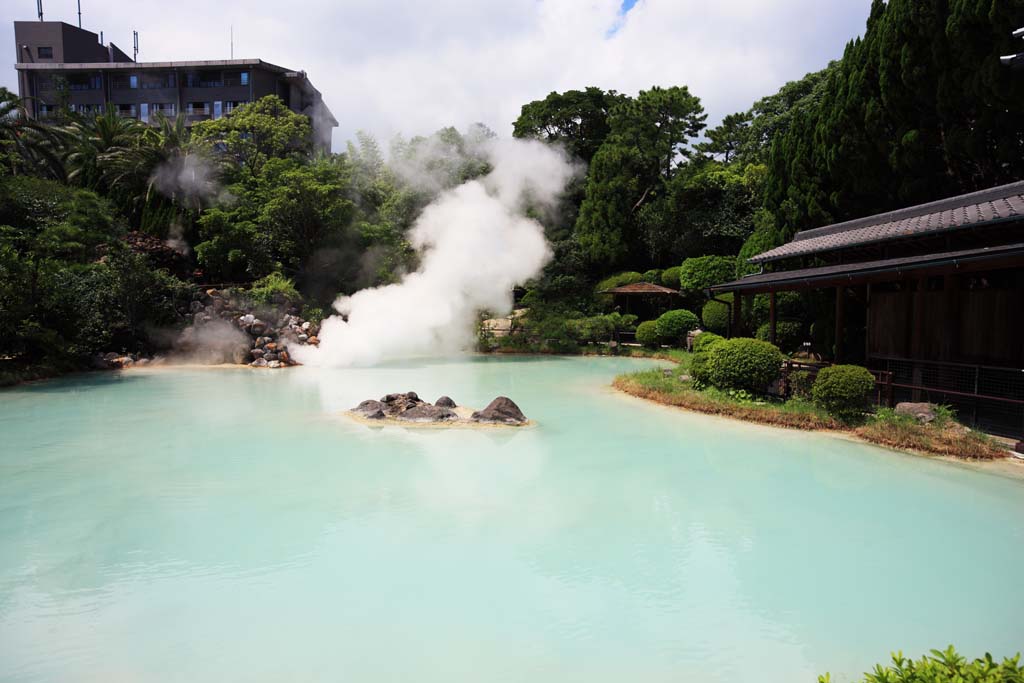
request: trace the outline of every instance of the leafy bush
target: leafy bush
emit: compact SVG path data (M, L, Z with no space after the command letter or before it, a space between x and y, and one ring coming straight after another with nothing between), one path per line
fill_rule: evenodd
M802 399L810 399L815 377L810 371L804 370L798 370L789 374L788 378L789 388L792 396Z
M709 386L711 381L710 375L709 352L700 352L695 354L690 358L689 370L689 374L691 378L693 387L698 390L703 389Z
M700 292L711 286L732 280L735 272L735 257L715 256L706 256L689 258L684 261L680 269L680 288L685 292Z
M659 336L657 330L657 325L655 321L646 321L639 324L636 329L636 338L637 342L645 346L653 348L659 346Z
M915 661L904 657L900 651L892 655L892 665L888 667L876 666L874 671L865 674L862 683L1017 683L1024 679L1024 667L1020 662L1020 652L1012 658L1007 658L1000 662L995 661L987 652L984 657L969 661L950 645L945 651L931 650L931 654ZM830 683L831 679L829 673L818 677L818 683Z
M698 353L708 351L712 345L724 339L720 335L710 332L702 332L701 334L697 335L693 342L693 352Z
M802 324L798 322L781 320L777 320L776 325L776 343L781 349L790 350L797 348L802 341L804 336ZM770 323L764 323L758 329L755 335L757 339L764 341L770 341Z
M667 311L656 320L656 332L662 341L674 345L679 345L686 334L700 326L696 315L689 311L681 309Z
M674 289L679 289L680 285L680 276L681 266L674 266L663 271L661 279L661 285Z
M259 280L254 283L249 293L253 300L259 303L270 304L281 304L301 301L301 296L295 288L293 281L285 277L279 272L274 272Z
M731 293L722 294L717 297L720 301L710 300L704 305L701 314L704 329L719 334L724 334L728 331L730 314L730 307L721 301L732 301L733 297Z
M713 345L709 352L709 378L712 385L721 389L745 389L757 393L763 393L771 383L779 377L783 358L778 348L768 342L747 338L735 338L722 341Z
M868 398L875 385L874 376L865 368L853 365L835 365L820 370L812 388L812 398L815 404L837 418L847 420L854 419L862 413L866 406Z
M643 275L643 282L655 284L660 284L662 279L663 271L660 269L653 269L646 271Z
M615 312L610 314L570 320L565 323L569 334L576 340L583 343L589 343L609 341L617 333L633 331L637 320L637 315L625 315Z

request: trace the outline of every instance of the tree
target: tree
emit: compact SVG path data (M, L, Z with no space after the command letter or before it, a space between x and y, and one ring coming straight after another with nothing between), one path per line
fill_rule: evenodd
M523 105L520 115L513 125L513 136L520 138L532 137L549 142L563 144L570 153L589 164L611 130L609 119L610 109L628 99L612 90L606 92L597 87L588 87L583 90L570 90L563 93L552 92L542 100L537 100Z
M748 140L750 133L750 124L753 117L748 111L725 116L721 124L717 127L706 132L707 142L696 145L696 150L726 164L733 160L749 145Z
M593 159L587 181L586 192L575 227L576 238L588 259L597 266L609 267L643 259L644 249L640 228L641 211L660 196L680 166L680 161L691 157L694 151L688 146L704 127L705 114L698 98L690 94L686 87L660 88L655 87L615 106L608 117L612 131Z
M192 128L192 134L197 141L202 141L213 147L222 147L244 170L257 175L270 158L306 158L312 153L312 130L309 118L290 110L281 99L273 95L268 95L256 101L237 108L220 119L196 122Z

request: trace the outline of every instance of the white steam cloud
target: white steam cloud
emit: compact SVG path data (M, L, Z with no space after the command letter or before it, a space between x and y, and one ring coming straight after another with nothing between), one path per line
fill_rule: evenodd
M484 153L493 170L485 176L445 192L422 212L408 237L421 256L421 267L396 284L363 290L335 301L334 307L340 314L322 322L319 348L295 347L293 356L303 364L336 366L371 365L385 360L452 353L467 349L474 340L476 319L481 310L504 315L513 308L512 288L538 275L551 256L541 224L526 215L527 210L550 210L557 204L567 183L579 170L561 151L534 140L489 140Z

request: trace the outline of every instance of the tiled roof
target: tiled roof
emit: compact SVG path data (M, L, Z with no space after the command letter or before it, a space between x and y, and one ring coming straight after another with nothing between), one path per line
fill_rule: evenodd
M751 263L761 263L785 258L890 241L903 238L1024 218L1024 181L982 191L801 232L797 234L793 241L749 259Z
M772 272L750 275L736 281L715 285L709 289L714 294L725 292L755 292L777 290L798 289L840 282L863 282L881 274L890 274L943 265L963 266L970 263L1008 257L1019 258L1024 257L1024 243L1016 243L993 247L979 248L913 256L809 268L797 270Z
M679 295L678 291L670 288L651 283L641 282L600 291L599 294L650 294L673 295Z

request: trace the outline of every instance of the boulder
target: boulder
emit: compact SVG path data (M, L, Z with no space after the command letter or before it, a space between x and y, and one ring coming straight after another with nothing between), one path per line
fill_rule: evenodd
M442 396L435 401L434 405L438 407L449 408L453 408L457 407L456 403L448 396Z
M527 419L517 405L509 398L501 396L496 398L483 410L474 412L471 417L472 421L481 423L494 424L519 425L526 423Z
M259 358L263 358L265 354L264 350L259 348L255 348L250 351L251 356L255 359Z
M376 412L380 412L383 418L383 405L381 402L374 400L365 400L350 411L352 412L367 417Z
M255 367L268 367L268 362L263 358L258 358L250 363L250 366Z
M413 422L440 422L450 420L454 420L458 418L457 414L449 408L435 406L425 403L421 403L406 410L400 413L396 416L398 420Z
M389 394L383 397L380 402L385 413L390 416L396 416L404 412L409 409L424 403L415 392L409 392L405 393L399 393Z
M895 410L896 414L912 417L918 422L922 424L928 424L935 420L936 416L935 409L936 405L929 403L921 403L903 402L896 405Z
M268 329L268 325L261 320L257 319L251 323L250 330L251 334L258 336L262 336Z
M283 364L279 361L277 360L272 360L267 363L267 367L271 369L274 369L281 368Z

